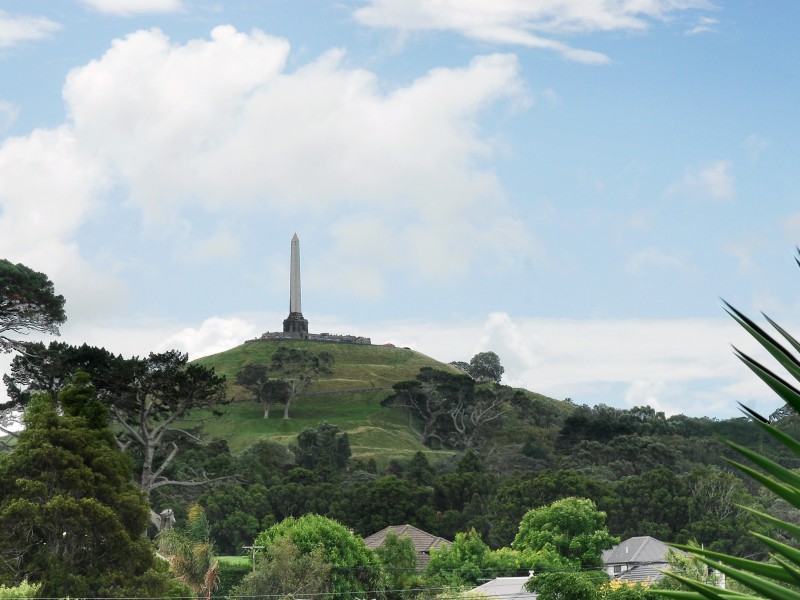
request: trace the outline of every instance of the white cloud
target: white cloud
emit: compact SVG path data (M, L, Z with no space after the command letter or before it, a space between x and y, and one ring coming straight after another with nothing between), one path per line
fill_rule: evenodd
M193 243L192 250L189 259L193 261L208 262L230 259L240 255L241 249L241 245L227 227L222 225L214 234L207 238Z
M175 349L187 352L191 360L224 351L239 345L246 340L254 338L264 332L259 327L240 318L230 318L212 317L207 319L197 328L187 327L161 341L154 351L165 351L171 349Z
M734 343L760 359L767 360L743 330L728 319L678 319L646 320L624 319L594 320L513 318L505 313L493 313L485 321L430 323L421 321L348 326L343 328L371 336L374 343L390 342L398 346L408 346L441 361L468 360L479 351L494 350L506 369L503 384L522 387L560 399L569 397L579 404L604 403L620 407L647 404L669 414L705 415L726 418L739 415L737 400L767 414L782 403L732 355L730 344Z
M36 130L26 137L8 137L0 146L0 256L46 273L56 285L57 290L68 298L68 314L73 318L100 316L120 301L124 291L118 282L95 273L81 255L74 238L108 183L93 156L82 151L70 128L62 127L54 130Z
M687 256L666 252L662 249L657 247L649 247L638 252L631 256L626 265L626 271L633 274L640 274L648 272L653 268L682 270L687 268Z
M718 160L701 166L687 168L681 181L670 186L667 190L667 194L682 194L719 201L731 200L735 195L735 179L732 173L733 162L725 160Z
M769 147L769 143L767 139L757 134L753 133L746 138L743 145L750 155L753 160L758 159L765 150Z
M150 14L169 13L182 11L184 9L182 0L82 0L83 3L102 13L127 17L139 14Z
M424 30L453 31L480 41L548 49L561 53L565 58L579 62L598 64L609 62L608 57L598 52L574 48L551 37L560 34L583 34L597 32L640 30L647 29L653 20L664 20L673 12L691 9L710 9L714 6L706 0L624 0L620 2L608 2L604 0L542 0L535 2L528 0L442 0L438 2L410 2L406 0L369 0L368 4L356 10L354 16L360 23L371 26L395 29L401 32Z
M8 48L23 42L39 40L48 37L53 33L62 28L59 24L45 17L24 15L18 16L13 16L0 8L0 48Z
M71 72L63 90L77 139L105 159L104 166L154 226L169 228L178 216L208 212L272 211L321 220L339 241L328 258L338 264L350 264L354 279L376 294L381 293L384 267L400 268L430 279L464 274L474 257L483 251L501 252L507 241L484 233L511 221L516 226L508 233L520 250L533 243L509 210L494 172L484 166L495 149L479 136L477 120L482 111L505 97L514 100L526 97L515 56L503 55L479 56L464 68L435 69L406 86L385 93L373 72L343 66L343 51L333 50L290 73L285 68L289 43L256 30L247 35L225 25L212 30L211 39L174 44L159 30L140 31L119 40L99 59ZM384 236L370 235L360 222L390 233Z
M505 369L502 383L561 399L569 397L577 404L606 404L623 408L646 404L666 413L727 418L738 416L738 401L767 415L782 404L730 351L731 342L761 360L771 360L740 327L726 319L680 319L646 320L624 319L592 320L514 318L499 311L482 320L442 322L412 321L359 324L323 316L315 318L315 330L371 336L374 344L390 343L418 351L442 362L468 360L479 351L492 350L498 354ZM143 321L104 327L66 324L62 340L72 344L89 343L126 356L143 356L151 351L182 350L193 359L230 349L269 330L277 330L284 315L270 314L215 316L195 325Z
M16 121L19 114L19 107L7 101L0 100L0 134L2 134L12 127Z
M715 26L719 24L719 20L708 17L701 17L695 22L694 26L687 30L685 34L690 36L702 33L706 33L715 31Z

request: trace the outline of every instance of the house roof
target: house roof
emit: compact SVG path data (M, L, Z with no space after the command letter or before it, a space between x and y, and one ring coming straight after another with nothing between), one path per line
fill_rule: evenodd
M606 565L623 564L635 564L666 563L666 558L669 548L666 544L656 539L649 536L640 536L626 539L617 545L603 553L603 561Z
M410 525L406 524L389 526L371 535L364 539L366 545L372 549L382 546L389 532L393 532L399 537L405 536L409 537L414 545L415 549L418 553L428 553L431 549L439 547L443 545L447 546L451 545L451 542L441 537L436 536Z
M664 576L660 569L666 568L664 563L648 564L636 565L618 575L616 579L624 581L639 583L654 583L660 580Z
M530 579L528 575L523 577L499 577L470 590L468 593L473 594L478 594L502 600L535 600L537 594L527 591L524 587L525 583Z
M412 540L418 559L419 568L424 568L430 560L430 550L436 548L443 546L449 547L452 542L441 537L435 536L413 526L407 524L389 526L371 535L364 539L365 544L371 549L375 549L383 545L389 532L393 532L399 537L407 536Z

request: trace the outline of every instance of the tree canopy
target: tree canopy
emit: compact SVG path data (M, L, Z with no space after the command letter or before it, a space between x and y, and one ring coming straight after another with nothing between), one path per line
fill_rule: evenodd
M333 599L350 600L354 597L371 597L364 594L380 591L382 587L382 575L380 563L374 552L366 547L363 540L352 533L343 525L331 519L313 514L307 514L299 518L288 518L262 532L257 538L254 545L269 548L281 540L288 539L296 546L301 556L323 549L322 559L331 567L328 589Z
M45 597L161 596L170 586L167 577L157 569L155 555L147 539L141 537L148 519L147 506L142 495L132 483L130 460L117 449L105 415L106 408L98 400L86 374L79 373L59 395L57 404L46 394L35 395L25 415L26 429L21 433L14 451L0 456L0 557L0 584L17 584L26 579L32 583L41 583L40 594Z
M33 270L22 264L14 264L5 259L0 259L0 351L7 352L17 347L19 341L8 336L12 334L24 335L30 332L40 332L59 335L58 326L67 320L64 309L65 301L64 296L55 294L54 285L45 274Z
M52 341L47 347L40 343L26 345L26 352L15 357L11 367L11 374L3 377L13 403L23 407L33 393L44 392L54 399L77 368L90 374L98 396L109 409L111 416L116 423L115 432L120 449L136 453L141 468L138 477L141 490L147 495L154 489L170 485L185 486L206 483L206 477L191 480L168 477L168 469L180 449L182 441L194 437L181 423L191 410L216 407L224 402L225 380L211 369L195 364L189 364L187 354L173 350L161 353L151 353L145 358L136 357L127 359L102 349L86 345L74 346Z
M605 525L605 513L596 509L595 503L589 499L570 497L530 511L523 516L513 547L519 551L528 551L553 554L578 567L602 566L602 552L620 541L610 535Z
M490 382L499 383L504 372L504 368L501 364L499 357L494 351L486 351L484 352L479 352L470 359L469 363L462 361L453 361L449 364L468 374L474 379L479 382Z
M270 409L273 404L286 404L289 393L289 388L286 381L269 378L269 366L262 364L247 364L237 372L235 381L252 395L254 399L262 405L264 419L269 418Z
M302 349L282 346L271 356L270 370L277 378L286 384L285 406L283 415L283 419L288 419L291 405L294 399L306 391L313 382L323 375L331 372L331 367L335 360L331 353L324 351L317 353Z

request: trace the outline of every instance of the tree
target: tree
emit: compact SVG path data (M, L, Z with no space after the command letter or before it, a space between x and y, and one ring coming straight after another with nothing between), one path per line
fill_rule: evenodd
M363 539L356 536L340 523L315 514L307 514L297 519L289 517L262 532L257 538L254 545L264 546L267 552L276 543L288 539L297 547L300 556L305 556L321 548L323 561L331 566L329 582L326 587L331 597L340 600L350 600L354 597L372 597L365 594L381 593L383 576L377 556L365 545Z
M604 574L596 571L562 570L563 571L546 572L537 574L529 580L525 587L530 591L536 593L539 600L604 600L600 588L600 584L608 581L608 577Z
M426 574L443 585L462 589L475 586L482 580L490 579L504 573L514 572L519 566L517 553L508 550L492 551L476 530L472 529L467 532L458 533L450 547L443 545L431 550L431 558L426 567Z
M311 351L281 346L271 357L270 371L286 384L287 392L283 418L288 420L290 407L294 399L305 392L313 382L323 375L330 373L334 360L333 355L325 351L315 354Z
M20 600L30 598L32 599L38 596L41 585L37 584L30 584L26 580L16 586L8 587L0 584L0 600Z
M271 405L276 403L286 404L288 397L288 387L286 381L270 379L268 365L247 364L236 374L236 383L248 390L263 407L263 418L268 419Z
M554 471L545 470L518 477L513 477L505 481L493 496L486 512L490 523L490 527L488 539L493 546L499 546L511 543L518 531L520 522L527 511L570 496L594 498L603 506L612 507L618 505L618 500L611 486L604 482L590 478L574 471L564 470Z
M429 487L418 487L394 475L386 475L376 479L352 484L343 489L335 505L331 507L331 515L350 525L359 534L367 536L391 524L402 523L410 523L423 529L427 529L435 524L435 512L432 506L432 493Z
M328 590L331 577L331 566L325 559L325 550L318 546L303 554L291 538L285 537L275 541L258 560L252 573L246 575L240 584L231 591L229 597L296 598L311 598L323 596Z
M457 394L448 411L455 431L451 437L453 445L461 449L468 450L476 445L476 435L485 434L488 424L495 422L511 409L510 398L516 392L511 388L494 384L490 387L479 387L470 394Z
M25 335L29 332L39 332L59 335L58 326L66 321L66 315L64 309L65 300L63 296L55 294L53 283L43 273L37 272L21 264L14 264L5 259L0 259L0 351L8 352L18 348L19 341L10 338L9 334Z
M495 383L499 383L504 372L504 368L500 362L499 356L493 351L479 352L470 360L468 373L478 381L490 381Z
M478 444L480 434L484 433L490 424L494 423L512 407L513 390L504 386L494 385L477 387L474 379L467 375L422 367L415 380L400 382L392 386L395 393L384 400L382 405L403 407L409 410L409 426L417 426L421 443L428 445L434 439L441 445L468 450Z
M8 395L16 407L24 408L33 393L40 392L47 393L54 401L65 384L78 369L88 373L99 395L105 398L115 395L116 386L120 385L117 375L122 356L116 356L104 349L87 345L73 346L62 342L52 341L46 346L40 342L27 342L22 345L22 353L14 357L10 366L10 373L3 376Z
M321 468L326 468L336 471L346 468L351 455L349 437L346 432L340 434L338 426L323 422L314 427L306 427L297 437L297 445L291 448L295 455L295 460L297 465L306 469L313 470Z
M605 513L597 510L595 503L587 499L570 497L530 511L523 516L517 535L512 545L517 551L525 551L554 553L577 568L602 566L602 551L611 547L620 540L610 535L605 525Z
M147 506L141 493L131 482L132 476L129 458L118 450L104 414L106 408L97 398L86 374L78 373L59 395L57 404L44 394L34 396L25 415L26 430L22 431L13 452L0 456L0 584L14 585L26 580L41 584L40 595L46 597L161 596L168 592L171 585L167 576L159 572L153 551L147 539L140 537L148 518Z
M178 480L167 477L165 471L179 452L181 438L199 439L179 425L193 409L214 408L224 401L225 378L215 374L213 369L194 364L187 364L188 356L175 350L162 353L152 353L145 359L134 358L122 362L118 376L126 385L112 399L112 414L121 428L118 440L123 451L135 446L141 451L142 468L139 480L140 488L148 498L152 491L163 486L195 486L208 484L210 479L204 475L192 480Z
M189 412L196 409L213 408L224 401L225 379L216 375L212 369L189 363L187 355L174 350L162 353L152 353L146 358L125 359L104 349L85 345L75 346L53 341L46 347L40 343L26 345L26 352L13 359L10 376L4 377L9 393L16 405L23 406L34 392L45 392L53 398L78 368L89 373L98 396L110 409L111 415L118 425L115 429L119 447L128 452L141 454L138 461L142 466L139 476L140 487L148 497L152 490L164 486L189 486L205 484L210 479L202 475L190 480L169 478L166 472L178 452L181 442L190 439L199 440L183 427Z
M189 586L199 598L211 599L212 593L218 583L217 569L219 563L214 557L214 547L205 513L200 505L196 504L189 507L186 528L174 527L158 534L158 545L160 552L166 556L171 570L179 581Z
M462 361L453 361L448 364L469 375L478 382L490 382L499 383L504 372L504 368L501 364L498 355L492 351L480 352L473 356L469 363Z
M389 531L382 545L374 550L382 564L386 577L387 598L394 600L406 599L420 596L424 583L424 579L418 571L418 558L412 539L406 535L399 537L393 531Z

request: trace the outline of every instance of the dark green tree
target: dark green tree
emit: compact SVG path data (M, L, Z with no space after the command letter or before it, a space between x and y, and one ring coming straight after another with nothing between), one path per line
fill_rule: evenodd
M340 432L338 426L323 422L314 427L306 427L297 437L297 445L291 448L295 455L296 464L303 468L311 470L326 468L335 472L346 468L351 455L349 437L346 432Z
M454 425L454 416L473 404L475 382L467 375L448 372L423 366L415 379L398 383L393 386L394 394L383 400L382 405L402 407L408 410L410 426L416 431L422 444L429 445L435 440L439 446L448 446L453 440L453 436L456 432Z
M59 392L78 369L88 373L99 395L103 398L113 397L118 387L122 385L117 376L122 357L114 355L104 349L87 345L73 346L63 342L51 341L48 345L38 342L26 342L22 348L23 352L13 358L10 367L10 373L3 376L8 395L18 408L25 407L32 393L45 392L54 400Z
M46 347L42 344L28 344L26 353L14 358L10 376L5 377L10 396L22 406L33 392L45 392L54 397L77 368L89 373L100 399L109 406L111 415L118 425L115 430L120 448L137 455L137 463L141 465L139 481L142 490L148 497L152 490L165 486L193 486L207 484L208 478L168 477L168 470L183 442L194 437L186 428L188 413L196 409L214 409L224 401L225 379L215 374L213 370L196 364L189 364L187 355L174 350L162 353L152 353L146 358L124 359L103 349L86 345L74 346L55 342Z
M552 471L544 470L519 477L508 478L500 485L491 499L486 511L487 519L490 525L487 539L493 547L505 546L511 543L518 531L520 522L527 511L549 504L557 500L573 496L595 499L598 504L609 509L617 505L619 501L610 484L590 478L578 472L566 470Z
M222 555L235 555L240 553L244 545L250 545L258 533L266 526L272 523L272 509L269 498L271 492L262 484L251 484L245 487L235 483L227 483L213 486L202 494L199 501L205 510L210 524L210 534Z
M270 371L278 379L285 383L287 392L283 418L288 419L291 405L296 397L306 392L312 383L322 376L331 372L331 368L334 362L334 356L325 350L316 354L308 350L282 346L271 356Z
M147 506L141 493L133 484L129 458L117 449L113 435L108 428L104 405L98 400L86 374L78 373L59 395L58 406L45 394L35 396L28 407L25 418L26 429L21 433L14 451L0 457L0 583L15 585L25 580L42 585L40 594L45 597L161 596L169 591L169 578L157 569L156 559L148 540L140 536L148 520Z
M332 515L351 526L361 535L367 536L388 526L403 523L410 523L422 529L427 530L434 526L435 514L431 501L432 493L429 488L415 486L394 475L387 475L374 480L353 484L341 490L338 500L332 508Z
M501 364L499 357L494 351L486 351L484 352L479 352L470 359L469 368L468 372L474 378L479 381L490 381L495 383L499 383L504 372L504 368Z
M135 358L123 361L117 375L125 384L111 400L111 411L120 431L118 438L121 447L126 450L136 447L141 456L140 488L148 498L153 490L165 486L195 486L208 484L211 480L206 477L191 479L171 479L165 473L179 451L181 438L192 437L183 424L190 411L206 408L215 409L225 399L225 377L215 375L214 370L195 364L189 364L187 355L174 350L162 353L152 353L145 359Z
M286 404L288 398L289 388L285 381L269 378L269 366L260 364L246 364L236 375L235 382L251 393L255 400L262 405L264 418L268 419L271 406L275 404Z
M672 469L661 467L636 476L625 477L615 487L617 501L608 504L609 528L623 539L639 535L647 535L663 540L673 541L678 539L678 535L689 523L689 494L686 484L686 478L678 475Z
M30 332L40 332L59 335L58 326L67 320L64 308L65 301L64 297L55 293L54 286L45 274L37 272L22 264L14 264L5 259L0 259L0 351L8 352L18 347L19 341L9 335L25 335Z

